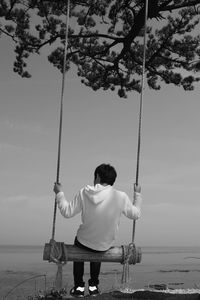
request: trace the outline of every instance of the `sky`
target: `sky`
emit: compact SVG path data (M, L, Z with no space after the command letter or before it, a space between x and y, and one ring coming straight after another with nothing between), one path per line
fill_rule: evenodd
M61 87L61 75L54 67L50 66L45 55L32 57L29 63L32 79L22 79L12 71L14 55L12 43L9 39L1 37L0 42L0 196L0 244L42 245L50 240L52 231L54 201L53 184L56 178L59 114ZM146 86L144 98L139 183L142 188L143 205L141 218L136 223L135 242L137 246L200 246L199 232L200 222L200 136L199 132L200 124L200 111L199 84L194 91L188 92L172 85L163 86L160 91L151 91ZM110 163L116 168L118 175L115 187L126 192L132 200L135 179L139 106L140 95L134 92L129 93L127 99L120 99L115 92L101 91L95 92L80 83L73 70L67 74L64 101L60 180L67 199L72 199L79 189L85 185L93 183L93 173L96 166L102 163ZM55 240L72 244L77 229L80 223L80 215L70 219L64 219L57 210ZM130 242L132 235L132 221L122 216L116 245Z

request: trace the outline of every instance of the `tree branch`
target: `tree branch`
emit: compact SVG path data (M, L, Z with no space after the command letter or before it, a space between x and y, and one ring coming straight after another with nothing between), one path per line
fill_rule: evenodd
M116 43L120 43L124 41L124 38L114 37L109 35L96 33L92 33L90 34L73 34L68 37L71 38L91 38L93 37L102 38L114 40Z
M0 31L6 35L12 38L12 40L16 43L17 43L17 39L16 41L15 36L9 33L5 30L1 28L0 27Z
M161 6L161 9L159 9L160 13L162 11L170 11L182 8L194 6L198 4L200 4L200 0L191 0L187 3L184 3L186 2L180 4L174 5L176 4L172 5L169 5L162 8Z

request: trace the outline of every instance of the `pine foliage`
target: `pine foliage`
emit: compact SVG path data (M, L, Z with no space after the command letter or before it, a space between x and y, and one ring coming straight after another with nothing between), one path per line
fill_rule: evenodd
M144 19L145 11L145 0L71 0L69 37L68 46L68 55L66 65L68 71L73 63L76 67L77 73L83 83L94 90L103 89L117 90L119 97L126 97L128 91L141 91L140 79L142 70L143 52ZM149 87L157 91L162 87L162 82L182 87L186 90L192 90L199 79L198 74L200 70L200 36L199 32L200 0L149 0L146 60L146 74ZM67 8L67 0L0 0L0 34L5 34L11 37L15 43L16 58L14 62L14 71L24 78L32 76L26 68L30 54L40 54L41 49L48 49L48 61L62 72L65 35L65 19Z

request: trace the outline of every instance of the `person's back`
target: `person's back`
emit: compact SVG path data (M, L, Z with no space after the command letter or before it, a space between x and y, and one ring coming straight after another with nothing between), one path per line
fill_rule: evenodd
M80 197L80 201L82 202L82 223L79 228L77 232L77 237L80 242L90 248L101 251L105 251L111 247L115 241L120 221L121 214L124 213L128 217L132 219L137 219L140 215L140 208L138 204L140 196L139 193L136 198L137 200L136 206L133 206L128 197L124 192L119 191L115 189L110 185L105 185L97 184L94 186L87 186L80 191L77 197Z

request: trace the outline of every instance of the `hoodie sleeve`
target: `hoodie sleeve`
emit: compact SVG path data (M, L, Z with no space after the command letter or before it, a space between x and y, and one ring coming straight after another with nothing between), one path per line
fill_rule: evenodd
M134 195L134 205L131 201L129 197L125 194L123 195L125 196L124 199L125 199L124 203L124 207L123 214L127 217L131 219L133 219L137 220L141 215L141 210L142 198L140 193L135 192Z
M70 218L81 212L82 208L82 206L81 193L79 192L72 201L69 202L67 201L63 192L59 192L56 196L56 201L58 205L58 207L63 217L68 218Z

